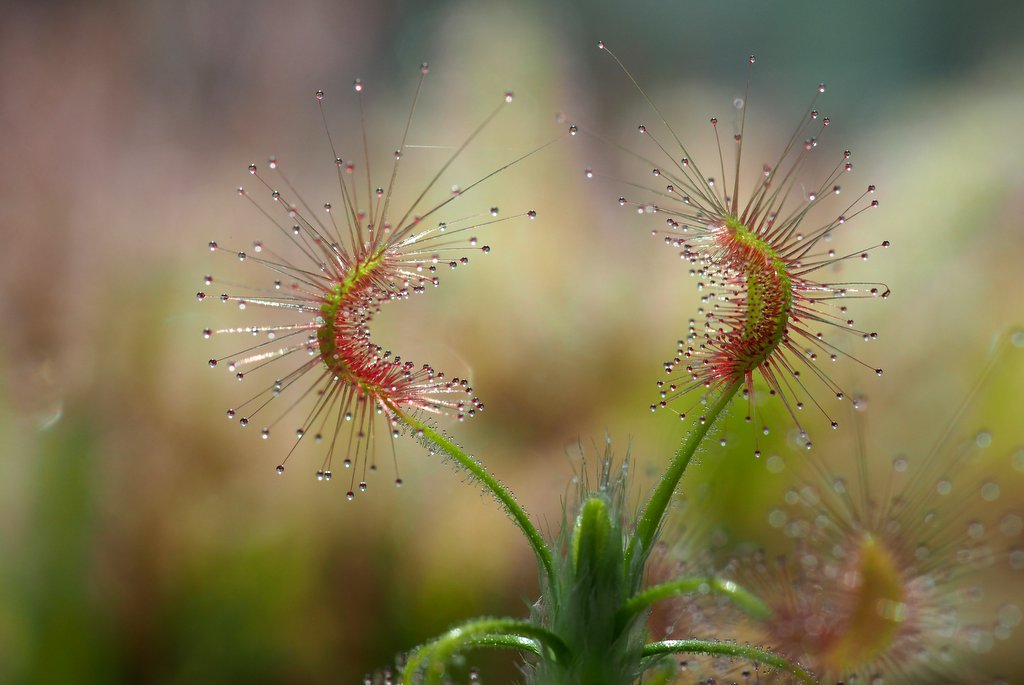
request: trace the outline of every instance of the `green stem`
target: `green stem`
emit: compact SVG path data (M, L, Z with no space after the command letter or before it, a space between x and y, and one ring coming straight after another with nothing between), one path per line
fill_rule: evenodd
M517 649L529 652L538 656L542 656L543 652L536 640L518 635L492 634L476 638L467 642L467 647L474 648L484 647Z
M632 557L637 552L645 554L649 551L679 482L697 449L712 426L741 386L741 381L735 381L726 387L704 418L689 434L674 456L672 461L648 502L638 522L630 545L626 551L625 560L627 573L631 567Z
M403 670L403 685L412 685L417 674L423 672L422 685L434 685L443 681L445 665L454 654L464 649L479 646L492 646L526 648L524 642L529 641L539 646L529 650L538 653L549 652L556 661L564 661L570 652L565 644L559 637L547 630L528 621L503 618L483 618L470 621L452 629L412 652Z
M488 488L495 497L505 508L526 537L538 561L544 569L553 592L557 589L552 553L524 510L515 499L511 492L489 473L478 461L449 439L425 423L403 412L396 405L388 404L389 408L407 425L421 433L456 462L466 469Z
M731 602L753 618L763 620L771 616L772 611L761 599L735 582L715 577L694 577L679 579L654 586L634 596L624 604L618 613L617 620L621 626L637 614L658 601L685 594L708 591L727 597Z
M787 671L804 683L814 685L817 681L809 672L781 657L765 650L750 646L730 643L695 639L673 640L646 644L643 651L643 657L658 656L679 653L701 654L751 660L779 670Z

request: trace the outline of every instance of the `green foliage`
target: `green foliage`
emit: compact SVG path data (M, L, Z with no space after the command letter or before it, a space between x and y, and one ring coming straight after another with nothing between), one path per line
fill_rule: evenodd
M453 656L468 649L488 647L520 650L529 656L525 669L528 682L543 685L624 685L635 682L649 669L655 682L667 682L676 674L673 660L664 657L676 653L710 654L757 661L790 673L803 682L814 682L805 671L777 656L753 647L703 640L647 642L647 617L652 604L669 597L711 589L755 618L766 618L771 610L752 593L730 581L713 578L682 578L642 591L646 564L676 484L704 435L727 404L727 398L717 402L708 418L683 444L640 518L648 524L651 537L640 537L633 530L637 516L627 505L628 461L617 468L609 445L600 463L597 481L592 487L586 474L580 474L578 491L563 516L553 555L545 545L537 552L543 598L533 606L529 620L479 618L460 625L413 651L404 667L404 683L440 683ZM431 436L433 443L460 464L466 456ZM515 500L496 480L483 482L502 491L495 496L502 502ZM515 519L529 539L534 529L527 519Z
M631 682L636 677L645 635L644 625L646 613L635 615L625 622L617 620L623 603L639 588L643 569L639 564L626 568L624 554L628 544L627 517L623 509L628 471L626 466L614 470L610 453L606 453L597 487L588 492L582 486L574 506L575 516L564 520L559 542L565 553L557 556L556 584L545 586L542 601L534 608L533 619L561 637L571 653L566 661L541 659L529 670L531 683L592 683L596 685Z

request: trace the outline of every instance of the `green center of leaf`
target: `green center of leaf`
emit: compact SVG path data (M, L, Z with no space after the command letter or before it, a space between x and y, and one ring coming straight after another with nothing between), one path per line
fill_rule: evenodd
M793 301L793 286L786 262L771 244L731 215L726 218L725 224L731 242L730 249L734 267L744 274L746 286L746 299L739 344L735 351L739 370L743 372L752 371L765 362L779 345L785 336Z
M338 350L339 333L344 334L341 329L344 325L344 309L347 299L366 282L372 273L384 261L384 252L380 251L364 261L359 261L348 270L343 278L335 283L325 291L323 303L320 308L320 315L323 321L319 326L316 333L321 358L328 369L340 378L350 381L355 380L350 368Z

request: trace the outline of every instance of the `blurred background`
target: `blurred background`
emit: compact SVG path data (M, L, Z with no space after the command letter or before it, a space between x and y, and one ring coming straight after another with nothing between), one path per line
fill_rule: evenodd
M583 177L584 168L647 185L650 171L614 146L641 151L635 127L656 117L595 42L611 45L701 160L715 154L708 116L734 122L733 99L744 96L747 54L758 55L748 105L747 162L773 161L821 80L830 86L818 107L834 121L821 147L855 152L851 187L876 182L881 206L836 236L853 250L888 239L893 248L843 268L841 280L884 280L894 291L889 300L855 303L854 317L879 341L849 340L856 356L887 371L881 379L849 362L837 365L836 381L867 399L866 419L816 441L819 458L843 464L857 458L855 433L881 465L900 452L923 454L934 444L981 373L997 335L1024 323L1024 166L1024 5L925 0L834 3L478 2L143 2L6 3L0 34L0 238L0 321L0 682L184 682L351 683L460 619L482 614L523 616L537 594L535 567L526 544L487 496L406 439L398 447L404 487L395 491L387 466L366 495L345 502L345 483L317 483L312 456L279 479L273 471L289 444L284 435L263 442L222 418L244 390L205 360L242 348L228 340L202 340L201 329L225 324L217 302L195 302L206 273L246 282L266 276L205 249L209 240L242 246L270 237L270 227L236 196L249 162L279 156L314 203L329 199L334 169L312 93L323 87L333 133L345 149L358 149L360 128L351 79L365 80L370 144L382 156L398 145L423 60L432 64L410 136L410 167L399 182L407 203L509 88L517 97L441 182L462 184L557 137L558 142L459 199L466 207L539 212L538 220L505 222L480 239L495 248L423 298L391 307L375 320L374 336L401 354L471 380L488 409L473 421L441 423L505 482L546 529L556 529L580 456L608 437L637 464L639 494L684 434L669 412L650 413L662 367L698 306L698 294L675 253L650 236L653 220L617 206L623 183ZM767 515L786 487L792 451L781 409L766 404L775 430L755 461L742 428L730 434L731 450L707 450L686 485L721 484L701 523L769 546L776 537ZM1024 364L1005 356L954 431L992 431L990 474L1006 483L997 505L1008 509L1024 495L1020 395ZM983 670L1013 674L1024 670L1023 656L998 639L976 657ZM473 657L493 683L515 676L508 655ZM570 120L610 143L564 135ZM1010 597L1024 589L1017 575L1002 585Z

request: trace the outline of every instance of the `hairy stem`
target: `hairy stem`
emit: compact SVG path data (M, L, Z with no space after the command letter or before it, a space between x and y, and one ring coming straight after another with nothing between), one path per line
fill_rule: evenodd
M727 597L733 604L755 619L762 620L771 616L771 609L758 597L735 582L715 577L693 577L679 579L654 586L634 596L624 604L618 613L617 621L622 625L637 614L658 601L685 594L707 591Z
M763 664L772 668L789 672L802 682L813 685L817 682L808 671L771 652L747 645L695 639L671 640L646 644L643 651L643 656L647 657L682 653L701 654L744 659Z
M516 649L534 654L538 656L543 656L543 651L535 639L517 635L497 634L489 634L467 641L466 646L470 648L499 648Z
M557 590L556 580L551 551L523 508L518 503L510 491L489 473L478 461L449 439L425 423L401 411L397 406L389 404L390 408L402 422L419 432L456 462L467 470L490 491L512 517L529 542L539 563L543 568L552 589Z
M708 432L741 386L741 381L737 380L727 386L698 425L691 431L675 454L669 466L649 500L637 524L631 543L626 551L625 560L627 571L630 569L634 553L645 554L649 551L679 482L697 449Z
M564 660L568 654L568 649L562 640L548 630L527 621L504 618L483 618L470 621L448 631L437 638L413 651L410 655L403 672L403 685L413 685L418 674L422 673L422 685L434 685L443 681L445 665L454 654L464 649L481 646L494 647L514 647L535 652L546 651L553 655L555 660ZM525 642L534 642L534 648L526 647Z

